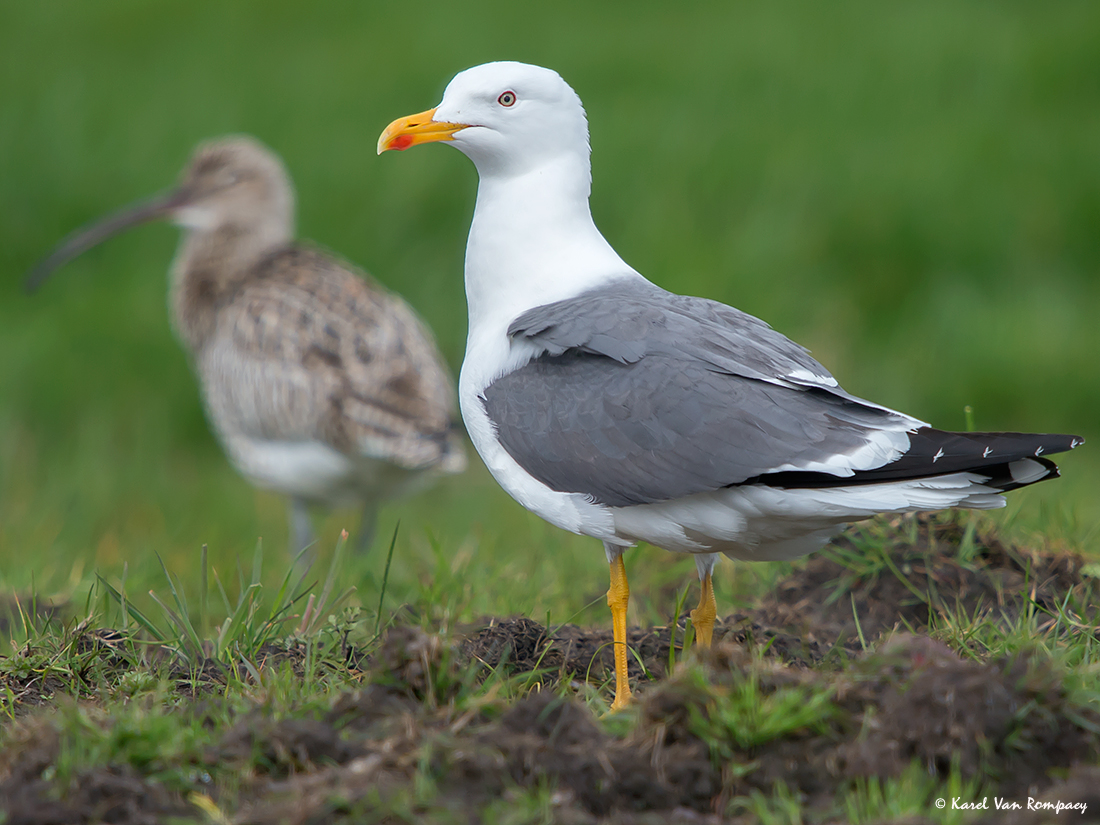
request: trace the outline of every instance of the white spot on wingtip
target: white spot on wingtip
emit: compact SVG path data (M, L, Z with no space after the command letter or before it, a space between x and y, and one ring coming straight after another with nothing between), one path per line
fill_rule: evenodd
M942 446L937 453L933 457L933 463L935 463L944 455L944 451Z
M796 382L809 382L824 386L835 387L839 385L836 379L829 375L824 376L815 374L808 370L802 368L798 368L788 373L786 377Z
M1075 438L1071 440L1070 449L1073 449L1077 447L1081 442L1077 439Z
M1034 456L1039 456L1043 451L1043 447L1039 446L1035 451Z
M992 448L987 446L983 452L983 458L987 458L992 451Z

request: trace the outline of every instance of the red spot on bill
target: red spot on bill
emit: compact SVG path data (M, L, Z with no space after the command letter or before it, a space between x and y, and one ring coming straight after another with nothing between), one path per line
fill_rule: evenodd
M413 142L411 135L399 135L390 141L390 148L394 150L401 151L405 150L411 146Z

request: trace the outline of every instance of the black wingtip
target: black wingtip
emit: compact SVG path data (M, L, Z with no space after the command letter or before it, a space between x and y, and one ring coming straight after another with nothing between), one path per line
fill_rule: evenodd
M1030 438L1035 440L1036 444L1033 454L1034 457L1071 451L1084 444L1085 440L1082 436L1067 434L1047 434L1037 435L1021 434L1021 438Z
M1046 456L1070 451L1084 444L1084 438L1075 435L1002 432L978 432L962 433L937 430L925 427L910 434L910 449L896 460L876 469L859 471L850 477L836 477L814 472L781 472L758 477L763 483L784 487L829 487L905 480L964 472L972 472L989 477L988 485L1006 491L1060 476L1057 465ZM1041 476L1023 480L1018 475L1022 466L1039 463L1047 472Z

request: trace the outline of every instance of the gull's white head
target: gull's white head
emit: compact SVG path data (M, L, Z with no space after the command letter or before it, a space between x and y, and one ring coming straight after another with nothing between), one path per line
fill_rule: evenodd
M639 277L617 254L594 225L588 201L591 187L590 158L587 122L581 101L571 87L553 70L514 62L495 62L468 69L451 79L437 108L396 120L387 127L378 141L378 151L401 150L424 143L446 141L467 155L476 164L480 181L466 252L465 273L471 340L489 341L492 347L507 341L506 330L511 320L528 308L572 297L614 278ZM516 350L517 357L529 357L531 352Z
M446 88L441 103L434 109L394 121L383 133L378 142L378 153L392 149L401 150L426 142L448 141L473 160L481 176L524 174L563 157L579 158L587 166L589 153L587 120L580 99L571 87L553 70L522 63L502 61L475 66L455 76Z

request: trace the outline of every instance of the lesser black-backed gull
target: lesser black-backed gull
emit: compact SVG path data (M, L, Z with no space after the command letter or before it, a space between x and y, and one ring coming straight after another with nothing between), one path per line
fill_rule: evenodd
M983 509L1004 506L1000 493L1058 475L1047 455L1071 449L1083 441L1072 435L943 432L909 416L854 397L802 348L750 315L714 301L672 294L646 280L620 258L594 225L589 208L590 156L586 115L575 91L554 71L511 61L469 68L450 81L437 108L395 121L381 135L378 152L447 140L475 162L480 180L464 266L470 330L458 388L463 417L476 448L495 478L518 502L560 528L601 539L610 565L616 661L615 710L627 704L626 610L629 592L621 553L638 541L695 555L703 592L692 618L700 644L710 644L716 612L710 576L719 554L750 560L790 559L818 549L846 523L875 515L957 507Z

